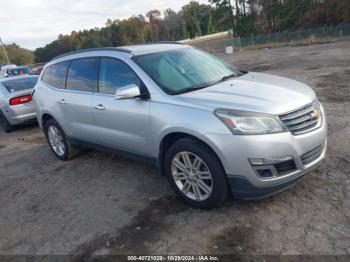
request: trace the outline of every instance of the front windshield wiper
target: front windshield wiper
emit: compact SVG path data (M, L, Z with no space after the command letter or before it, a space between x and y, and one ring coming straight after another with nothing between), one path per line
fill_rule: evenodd
M174 95L181 94L194 91L208 87L214 84L216 82L209 82L211 83L206 83L190 87L182 89L173 93Z
M224 76L220 79L216 81L206 82L208 83L201 84L194 86L182 89L182 90L177 91L173 93L174 95L181 94L194 91L208 87L216 84L227 80L231 78L240 76L243 74L232 73L232 74Z
M236 73L232 73L232 74L224 76L218 81L218 83L221 82L223 82L231 78L239 76L240 75Z

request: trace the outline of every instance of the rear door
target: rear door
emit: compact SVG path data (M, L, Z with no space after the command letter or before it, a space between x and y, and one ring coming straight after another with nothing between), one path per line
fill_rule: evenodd
M88 58L83 58L72 60L68 69L65 92L61 93L62 97L59 98L64 118L65 125L67 128L66 133L71 137L76 139L93 143L97 141L92 112L92 104L93 92L97 85L98 73L98 65L99 59L95 57Z
M100 139L100 143L105 146L138 154L148 155L150 151L150 133L151 127L149 113L149 100L136 99L116 100L115 95L117 89L131 84L135 84L141 88L145 88L139 78L129 66L124 62L116 58L102 57L100 62L99 75L99 82L98 89L93 98L93 113L96 125L96 129Z

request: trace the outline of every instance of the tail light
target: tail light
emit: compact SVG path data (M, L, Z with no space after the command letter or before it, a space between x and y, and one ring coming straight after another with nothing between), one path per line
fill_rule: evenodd
M11 106L27 103L31 101L32 101L32 95L30 94L26 95L24 95L16 97L10 99L9 103Z

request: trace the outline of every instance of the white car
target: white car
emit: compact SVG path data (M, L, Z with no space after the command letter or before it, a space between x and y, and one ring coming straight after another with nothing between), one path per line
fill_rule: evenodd
M18 77L13 77L0 80L0 125L4 132L9 132L13 130L15 126L27 123L33 122L36 118L34 106L32 100L32 94L33 88L36 83L38 79L38 76L22 76Z
M7 65L2 65L0 68L0 78L4 78L7 77L7 70L12 69L17 67L17 65L13 64L5 64Z

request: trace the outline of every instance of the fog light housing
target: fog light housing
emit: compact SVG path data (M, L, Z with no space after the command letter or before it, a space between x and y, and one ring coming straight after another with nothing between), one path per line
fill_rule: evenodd
M266 179L278 177L286 175L297 170L295 163L295 162L292 156L283 156L281 157L276 157L254 158L249 158L249 161L253 169L258 176L263 179Z
M256 170L260 177L265 178L273 177L273 171L272 173L271 169L258 169Z

